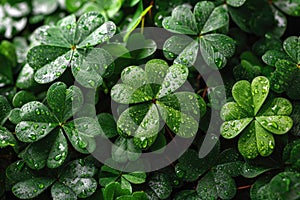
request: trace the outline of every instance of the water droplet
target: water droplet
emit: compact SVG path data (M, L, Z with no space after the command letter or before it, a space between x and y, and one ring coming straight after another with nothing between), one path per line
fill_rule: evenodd
M55 156L54 159L55 161L59 161L62 157L62 156L63 155L59 154Z
M35 193L37 193L37 190L35 189L32 191Z
M87 143L81 140L79 140L78 143L79 147L82 149L86 148L87 147Z
M36 114L39 115L41 114L39 109L36 109Z
M44 184L40 184L37 186L41 189L43 189L45 187Z
M65 27L69 30L71 29L71 24L69 24Z
M36 135L35 134L31 134L30 136L29 134L29 138L34 141L36 140Z
M60 75L61 77L61 72L56 72L55 76L59 77Z
M220 68L223 64L223 63L222 59L218 58L217 57L214 61L215 65L216 63L217 68Z
M185 172L184 171L180 169L176 169L175 174L176 172L177 177L182 178L185 174Z
M34 126L34 129L38 129L39 127L38 123L37 125L36 123Z
M89 80L88 83L90 86L94 87L95 85L95 81L93 80Z

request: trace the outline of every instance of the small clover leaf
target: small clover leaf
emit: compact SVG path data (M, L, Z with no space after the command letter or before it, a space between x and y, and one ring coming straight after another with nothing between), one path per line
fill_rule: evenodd
M132 188L131 184L141 184L145 182L146 180L146 173L144 172L133 172L127 173L119 171L104 165L104 166L101 167L101 170L99 176L99 181L100 185L105 187L107 185L110 183L114 182L118 182L121 184L121 188L123 189L127 189L131 192L132 192Z
M87 149L91 150L95 148L94 136L102 133L102 132L97 120L89 117L84 117L68 120L81 108L83 101L82 91L76 86L67 87L63 82L56 82L49 87L47 94L47 106L37 101L32 101L23 105L20 109L20 119L15 129L17 138L21 141L31 143L20 155L32 169L41 169L46 165L50 168L55 168L62 165L68 154L68 146L67 137L74 148L81 153L90 153Z
M204 60L206 64L213 68L220 69L226 65L227 59L233 55L235 51L235 44L234 40L224 34L216 33L218 30L227 26L229 22L229 16L224 6L215 7L214 3L206 1L201 1L196 4L193 12L185 5L177 6L172 12L172 16L164 18L162 25L166 29L175 33L184 34L192 36L194 39L189 38L179 35L172 36L166 41L163 48L166 58L173 60L175 57L174 63L188 66L192 66L196 62L197 58ZM202 53L199 58L198 53Z
M293 121L289 116L292 111L292 105L287 99L281 98L273 98L270 103L264 104L267 98L269 91L269 81L266 77L261 76L254 78L251 84L247 81L239 81L233 86L232 93L235 102L229 102L222 107L221 114L221 118L225 121L221 127L221 133L224 138L230 139L235 137L241 133L238 143L238 147L241 154L248 159L255 158L259 153L262 156L269 156L273 151L275 143L272 133L280 135L288 132L292 127Z
M3 148L8 146L12 146L12 147L16 145L17 143L17 141L11 132L4 127L0 126L0 148Z
M7 99L7 98L1 95L0 96L0 125L3 125L6 121L8 118L10 114L11 109L12 109L10 104Z
M276 70L272 73L270 79L272 91L273 90L278 93L286 92L288 96L294 99L299 99L300 91L298 86L300 74L300 55L299 51L300 47L300 41L299 37L291 36L284 41L283 46L284 51L272 50L267 51L262 57L263 61L267 64L276 68Z
M74 15L67 16L59 21L56 26L46 26L37 33L37 37L41 44L30 49L27 56L27 60L29 64L35 71L35 80L39 83L48 83L53 81L60 77L65 71L71 65L73 75L79 83L86 87L98 87L102 82L102 77L107 68L113 67L113 60L110 54L103 49L97 48L90 50L90 47L103 43L113 36L116 30L115 24L109 21L104 23L104 17L100 14L95 12L90 12L82 15L77 22ZM87 76L84 78L81 76Z
M140 148L145 149L151 146L154 142L159 131L160 117L164 120L167 126L175 133L182 137L191 137L198 131L198 124L197 119L205 113L206 107L202 98L191 92L174 92L184 84L188 75L188 70L184 65L175 64L169 67L165 61L155 59L146 63L145 70L136 66L131 66L124 69L121 75L122 83L115 85L110 92L113 100L119 103L132 105L121 114L117 122L118 132L124 136L134 136L134 143Z

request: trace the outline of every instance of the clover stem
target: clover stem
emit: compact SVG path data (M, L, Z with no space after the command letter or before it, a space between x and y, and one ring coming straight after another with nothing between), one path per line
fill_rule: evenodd
M153 105L154 104L156 104L156 100L157 101L154 97L152 100Z
M76 50L76 46L74 45L72 45L71 48L73 51Z
M237 188L239 190L251 188L252 185L244 185L246 186L241 186Z

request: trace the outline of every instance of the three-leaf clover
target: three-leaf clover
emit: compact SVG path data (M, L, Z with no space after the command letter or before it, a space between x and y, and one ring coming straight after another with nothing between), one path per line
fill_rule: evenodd
M174 63L188 65L186 66L191 66L196 62L197 58L204 60L206 64L214 68L222 69L226 65L227 59L233 55L235 51L235 44L234 40L224 34L216 33L218 30L226 28L229 23L229 17L227 11L223 5L216 7L213 2L201 1L195 5L193 13L187 6L182 5L175 8L172 12L172 16L164 19L162 24L164 28L174 33L185 34L193 37L193 39L186 37L188 36L177 35L170 37L165 43L163 48L166 58L173 60L175 57ZM201 56L197 56L200 51Z
M291 36L284 41L283 46L284 51L274 50L270 50L265 53L262 57L263 61L268 65L276 67L276 70L272 73L270 79L272 91L273 90L278 93L286 92L288 96L294 99L300 99L300 91L299 87L300 81L300 51L299 53L300 45L300 38L295 36Z
M286 99L281 97L272 99L271 101L264 105L263 105L268 96L270 84L268 78L261 76L254 78L251 84L247 81L243 80L237 82L232 89L232 95L235 101L227 103L222 107L221 114L221 118L225 121L221 127L221 133L224 138L229 139L233 138L240 134L238 144L238 148L241 154L245 157L251 159L257 157L259 153L262 156L268 156L273 152L275 145L273 134L281 135L287 133L292 128L293 122L289 116L292 111L292 104Z
M31 143L19 156L25 160L28 166L34 169L42 169L46 164L50 168L56 168L63 164L68 154L68 143L66 137L67 137L74 148L81 153L89 153L88 148L93 149L94 143L93 135L101 134L101 130L97 120L89 117L84 117L68 120L78 111L79 111L83 102L83 98L81 90L75 86L67 87L63 82L56 82L48 88L47 97L47 106L44 104L37 101L32 101L22 106L20 110L20 120L15 129L17 138L23 142Z
M173 93L185 83L188 75L188 68L183 65L175 64L169 67L167 63L162 60L154 59L147 62L144 69L137 66L131 66L124 69L121 75L122 82L114 86L111 91L111 96L113 100L119 103L131 105L120 116L117 122L118 131L123 136L134 136L134 144L143 149L150 147L154 143L160 128L161 118L171 130L179 136L187 138L195 135L198 130L198 121L200 114L204 114L206 107L203 99L194 93L185 91Z
M91 48L106 41L113 36L116 30L115 24L112 21L104 22L104 18L101 14L94 12L89 12L84 14L76 21L75 15L68 16L58 21L56 26L47 26L40 29L37 34L37 38L41 43L41 45L36 46L29 50L27 57L28 64L35 70L35 75L34 77L37 82L42 84L52 82L61 76L69 66L70 67L75 78L79 83L86 87L97 87L102 84L102 77L107 69L111 70L113 66L113 60L111 55L103 49L99 48Z

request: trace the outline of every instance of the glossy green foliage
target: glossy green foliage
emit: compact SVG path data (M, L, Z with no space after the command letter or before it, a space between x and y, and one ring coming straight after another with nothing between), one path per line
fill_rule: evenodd
M283 47L284 51L274 50L270 50L265 53L262 57L263 61L267 64L276 68L274 72L272 73L270 78L272 91L273 90L278 93L286 92L289 97L293 99L298 99L299 101L300 95L300 91L298 85L300 74L300 55L299 51L300 47L300 41L299 37L293 36L287 38L283 43Z
M31 199L39 195L44 192L47 188L51 187L51 194L52 198L56 200L61 199L69 199L86 198L91 195L96 191L97 187L97 182L93 177L97 171L96 167L91 159L87 157L88 158L83 159L75 160L68 164L60 174L57 179L53 174L46 173L40 174L32 171L20 161L14 163L8 167L6 172L9 179L15 183L12 188L14 195L21 199Z
M162 199L187 200L251 199L256 200L299 200L300 146L300 77L299 0L117 0L1 0L0 5L0 200L34 199L51 200L158 200Z
M206 107L202 98L190 92L176 92L185 82L188 75L188 69L183 65L175 64L169 67L165 61L154 59L146 63L145 70L137 66L131 66L124 69L121 75L122 83L116 85L112 88L111 93L112 99L117 102L123 104L128 104L132 105L121 114L117 123L119 133L123 136L134 136L133 142L140 148L145 149L151 146L154 142L159 131L160 117L173 132L182 137L191 137L196 134L198 127L197 119L205 113Z
M112 57L105 50L98 48L89 48L106 41L113 36L116 30L115 24L109 21L105 23L104 18L101 14L94 12L84 13L76 22L75 14L68 16L58 21L56 26L45 27L36 33L36 38L41 44L30 49L27 56L27 60L30 66L36 71L34 78L39 83L48 83L54 81L62 75L68 67L71 67L73 75L79 83L86 87L99 87L102 83L102 77L109 66L112 67L113 63Z
M31 143L19 156L24 159L28 166L34 169L41 169L46 165L51 168L55 168L61 166L67 157L68 153L68 145L67 138L76 150L82 153L89 153L88 146L91 146L91 151L93 148L93 136L103 133L98 123L95 119L85 117L69 120L81 107L83 99L80 89L75 86L67 87L63 82L57 82L51 85L47 93L47 106L37 101L32 101L22 106L20 110L20 121L16 127L16 135L19 140L23 142L27 142Z
M215 69L221 69L226 65L227 59L233 55L235 51L235 43L233 39L223 34L219 33L220 31L228 26L229 22L229 17L225 7L221 5L222 6L215 7L214 3L206 1L201 1L195 5L193 12L186 6L182 5L177 7L172 11L172 16L164 18L162 24L164 28L172 32L192 36L192 39L185 36L177 35L170 37L165 43L163 48L165 55L168 59L175 59L173 63L189 66L193 66L197 59L204 60L207 65Z
M293 121L289 116L292 111L292 105L287 99L281 98L275 98L269 102L265 103L269 93L269 89L270 85L269 80L265 77L260 76L253 79L251 84L247 81L242 80L238 82L233 86L232 93L235 102L229 102L222 107L221 114L221 118L225 121L221 127L221 133L224 138L231 139L240 134L238 145L240 153L245 157L250 159L259 156L257 155L268 156L273 152L275 145L275 141L272 133L278 135L287 133L292 127Z

